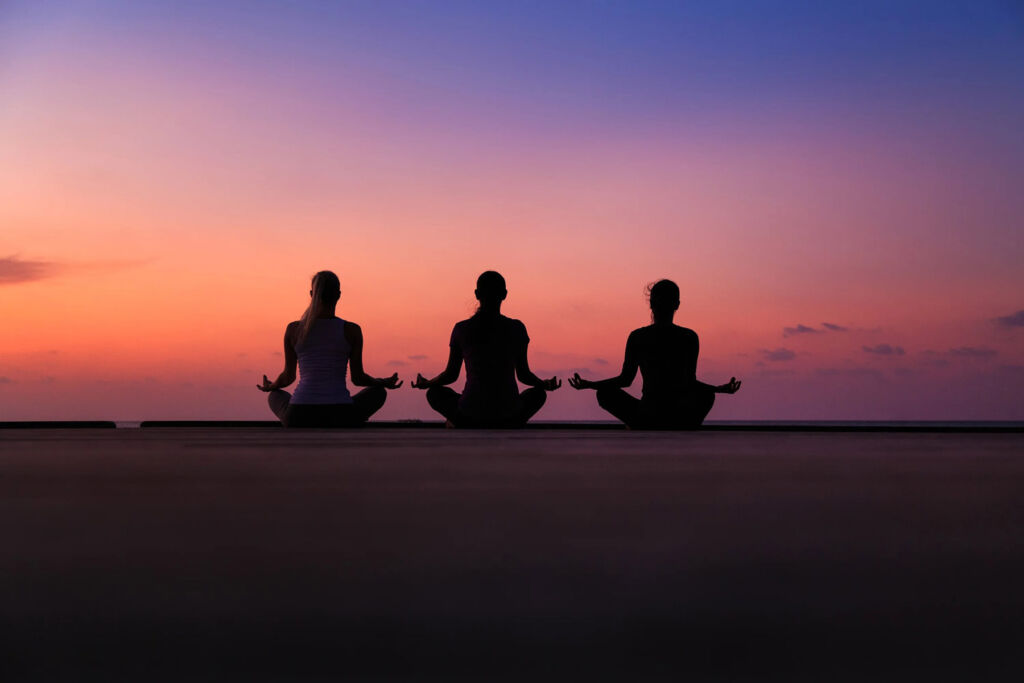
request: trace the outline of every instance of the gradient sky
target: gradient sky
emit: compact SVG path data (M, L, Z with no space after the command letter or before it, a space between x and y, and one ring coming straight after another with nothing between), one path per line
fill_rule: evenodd
M255 382L280 371L282 330L306 307L310 275L325 267L340 274L343 294L338 314L363 325L368 371L410 378L442 369L452 324L472 313L474 277L487 268L502 271L510 287L505 313L525 321L531 336L531 364L539 374L608 376L618 371L627 332L648 322L643 286L664 276L678 281L684 296L677 322L697 329L703 346L697 374L708 383L742 378L741 393L720 399L710 419L1024 419L1024 11L1016 1L902 2L255 2L5 1L0 3L0 419L271 418ZM603 418L592 394L564 388L552 394L538 419ZM380 418L432 417L421 392L404 387L392 394Z

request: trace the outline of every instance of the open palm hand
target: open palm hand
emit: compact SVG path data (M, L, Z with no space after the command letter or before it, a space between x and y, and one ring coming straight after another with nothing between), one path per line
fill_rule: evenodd
M570 386L577 390L592 388L592 382L584 379L576 372L568 380Z
M732 377L728 383L721 385L717 388L720 393L733 394L737 392L741 386L741 382L737 381L735 377Z
M411 383L411 387L417 389L429 389L432 385L431 381L424 377L421 373L417 373L416 379Z

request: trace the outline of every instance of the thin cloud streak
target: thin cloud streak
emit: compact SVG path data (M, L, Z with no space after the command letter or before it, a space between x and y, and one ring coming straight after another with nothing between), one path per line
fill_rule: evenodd
M815 374L828 377L842 377L861 378L865 377L882 380L884 377L883 373L877 369L858 366L855 367L841 368L832 367L822 368L815 369Z
M847 332L849 328L833 323L823 322L821 330L813 327L802 324L798 324L795 326L788 326L783 328L783 337L788 337L805 334L819 334L827 332Z
M901 356L905 355L905 349L900 346L894 346L886 343L882 343L872 347L867 346L863 346L862 350L867 353L882 356Z
M955 348L949 350L949 354L955 357L961 358L978 359L988 359L994 357L999 354L997 350L985 347L975 347L966 346Z
M790 361L796 358L796 353L790 349L782 348L778 348L773 350L764 349L760 350L762 355L767 361L778 362Z
M821 331L811 327L799 323L796 327L783 327L783 337L788 337L803 334L819 334Z
M15 255L0 258L0 285L8 285L19 284L41 280L54 276L60 272L61 268L58 264L46 261L24 260Z
M38 281L55 277L66 274L98 272L111 272L152 263L153 259L138 259L101 261L78 263L61 263L49 261L33 260L25 260L16 255L0 258L0 285L14 285Z
M999 325L1005 327L1024 327L1024 310L1020 310L1010 315L998 317L993 320Z

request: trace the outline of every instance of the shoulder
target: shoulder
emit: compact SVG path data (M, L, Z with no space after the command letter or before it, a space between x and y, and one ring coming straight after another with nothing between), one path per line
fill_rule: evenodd
M651 330L651 326L645 326L645 327L634 329L629 335L627 339L627 343L638 343L649 337Z
M678 326L677 325L673 331L678 343L694 347L699 347L699 339L697 333L693 330L689 328Z
M472 325L472 319L465 319L454 324L451 335L452 340L462 339L465 335L467 329Z
M525 331L526 328L524 323L520 320L502 316L503 323L508 326L516 329L520 329Z
M697 340L698 336L696 332L692 329L680 326L677 326L677 334L682 337L692 340Z
M352 339L361 338L362 334L360 326L356 323L345 320L347 321L342 321L344 325L344 333L347 338Z
M526 338L528 341L528 333L525 324L520 320L502 316L504 325L511 333L519 335Z

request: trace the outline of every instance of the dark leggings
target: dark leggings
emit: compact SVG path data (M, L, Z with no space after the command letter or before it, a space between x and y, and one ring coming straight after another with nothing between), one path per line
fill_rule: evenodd
M546 401L546 390L536 387L532 387L520 393L518 409L511 417L490 419L466 416L458 410L458 404L462 395L448 387L433 387L428 390L426 395L429 405L457 427L482 428L516 428L524 426L529 419L539 411Z
M675 430L698 428L712 408L715 398L714 392L702 386L697 386L674 401L666 404L657 404L637 399L620 388L602 388L597 391L597 399L600 406L632 429L652 429Z
M387 397L387 390L383 386L367 387L354 395L352 404L291 404L291 395L282 389L269 392L268 401L271 409L285 427L352 427L364 424L368 418L383 406Z

